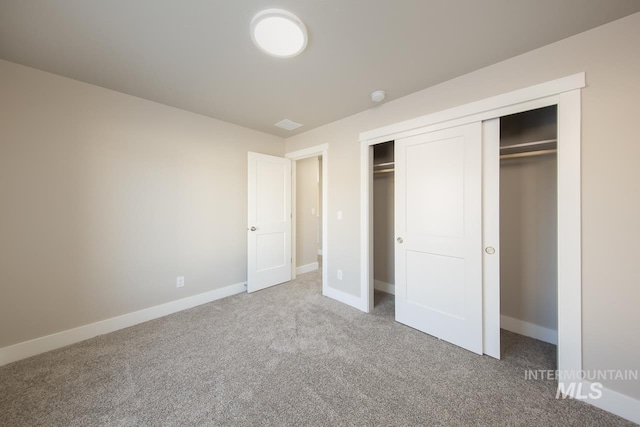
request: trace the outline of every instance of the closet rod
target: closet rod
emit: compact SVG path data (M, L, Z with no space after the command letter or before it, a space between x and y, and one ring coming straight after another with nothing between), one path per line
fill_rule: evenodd
M557 152L557 149L551 149L547 150L542 150L527 152L500 155L500 159L511 159L516 158L529 157L543 155L552 154Z
M500 159L510 159L517 158L530 157L550 154L557 153L557 149L550 149L548 150L542 150L527 152L500 155ZM383 169L375 170L372 172L375 174L390 173L396 171L392 168L387 169Z
M548 140L544 140L532 142L517 144L502 146L500 148L501 150L506 149L518 148L525 147L543 145L557 142L557 139L550 139Z
M389 173L394 172L394 169L392 168L388 169L386 169L374 170L373 173L376 174Z

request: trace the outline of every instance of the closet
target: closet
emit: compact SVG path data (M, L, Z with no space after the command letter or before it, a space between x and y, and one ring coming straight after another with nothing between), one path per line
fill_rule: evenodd
M379 305L381 299L389 300L389 296L394 294L395 259L394 254L395 249L394 224L394 141L377 144L373 147L373 209L374 281L374 288L387 294L374 293L374 304Z
M553 344L557 344L557 319L558 315L557 282L557 106L552 106L500 118L500 289L501 329L538 339Z
M500 244L498 253L500 257L500 327L507 331L530 337L553 344L557 344L557 319L558 315L557 282L557 106L552 106L500 117ZM395 289L396 240L397 236L406 237L401 231L396 237L394 213L397 201L395 191L396 141L373 145L373 204L373 257L374 305L394 301ZM503 341L507 347L520 339L512 334L506 333ZM449 146L449 139L443 137L442 147ZM446 258L438 258L439 262L447 262ZM439 264L428 268L438 268Z
M584 87L584 73L520 90L360 133L361 265L360 298L350 303L366 312L377 310L383 272L381 266L387 267L386 279L390 280L389 267L394 266L392 304L395 308L395 321L470 351L499 359L514 354L504 345L527 341L534 347L548 349L558 357L544 358L561 371L582 369L581 260L580 88ZM393 226L380 233L380 215L391 214L390 201L380 203L380 184L385 171L375 146L393 140ZM394 250L381 251L385 237L388 243L391 229L395 232ZM549 370L549 363L537 365Z

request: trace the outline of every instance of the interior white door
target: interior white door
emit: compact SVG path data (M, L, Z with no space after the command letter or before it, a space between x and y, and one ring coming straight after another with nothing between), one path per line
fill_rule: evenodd
M248 156L248 219L247 236L248 258L248 292L256 291L291 280L291 226L292 222L291 199L291 160L283 158L250 152Z
M479 354L483 353L482 316L482 149L482 125L478 122L466 125L395 140L395 188L396 202L395 221L396 239L396 320L402 323Z
M500 206L500 119L496 118L482 122L483 130L482 142L483 150L482 172L483 190L482 215L483 221L483 245L484 249L483 256L483 353L500 360Z

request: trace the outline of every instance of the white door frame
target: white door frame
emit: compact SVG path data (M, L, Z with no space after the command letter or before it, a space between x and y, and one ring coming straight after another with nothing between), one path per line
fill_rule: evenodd
M328 286L328 207L329 176L328 159L329 144L322 144L293 152L286 153L285 157L292 160L292 241L292 279L296 278L296 178L296 161L312 157L322 157L322 255L322 287L323 295L326 294Z
M581 271L581 98L580 89L586 86L584 72L573 75L402 122L360 133L361 151L361 285L360 300L357 307L366 312L373 309L372 174L372 146L379 143L468 123L482 121L552 105L558 105L558 196L558 371L579 372L582 368ZM492 291L490 299L485 292L484 310L499 310L499 292Z

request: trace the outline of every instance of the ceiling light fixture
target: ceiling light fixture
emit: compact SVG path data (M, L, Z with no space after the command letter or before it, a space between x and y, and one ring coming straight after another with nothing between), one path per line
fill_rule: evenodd
M267 9L259 12L255 15L251 21L251 36L253 41L261 50L270 55L281 58L291 58L301 53L306 47L308 39L306 27L302 21L294 14L285 10L279 9Z

